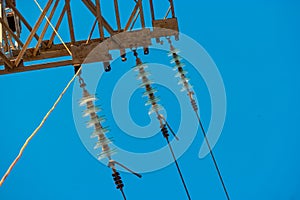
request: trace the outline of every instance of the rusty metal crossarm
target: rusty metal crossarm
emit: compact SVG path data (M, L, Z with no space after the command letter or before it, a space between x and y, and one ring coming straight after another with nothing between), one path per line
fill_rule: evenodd
M11 0L7 0L10 6L25 25L31 31L24 45L18 36L10 29L7 23L5 23L5 19L0 19L0 21L3 25L3 29L10 33L4 39L3 48L11 52L9 59L4 53L0 53L0 65L5 65L5 69L0 71L0 75L33 70L79 64L86 62L86 58L93 49L103 42L108 39L107 48L102 53L102 49L98 54L91 58L89 57L89 62L105 62L109 61L111 56L109 51L114 50L120 50L122 56L126 49L142 47L146 48L152 45L151 39L157 39L161 37L170 36L178 37L178 23L176 18L161 19L155 20L154 15L154 7L152 12L152 6L150 5L152 16L153 29L145 28L145 23L142 0L135 0L135 5L123 30L121 24L118 0L111 1L114 3L117 26L115 31L102 15L101 10L100 0L90 1L92 0L81 0L95 18L94 24L88 40L84 40L76 41L70 4L70 0L64 0L65 3L63 8L56 23L55 28L50 37L44 40L45 35L49 28L49 22L43 28L40 37L36 33L49 10L48 20L51 21L55 14L60 0L49 0L43 10L32 29L31 27L11 2ZM56 32L60 28L65 15L67 15L70 37L70 41L65 44L52 44L57 33ZM100 36L91 40L91 36L97 23L99 27ZM12 49L8 44L12 43L11 38L18 42L18 46L23 48L16 50ZM137 30L131 31L139 17L141 21L141 27ZM33 48L28 48L34 36L38 41ZM68 58L61 58L62 61L43 63L44 62L64 56ZM170 4L168 14L174 9L173 2L169 0ZM31 65L30 61L38 61L40 64ZM104 28L110 34L105 37ZM70 53L65 48L71 49L72 55L70 58ZM165 28L170 30L158 29L160 28ZM51 12L49 7L52 7Z
M90 0L82 0L82 1L86 6L92 13L97 19L97 16L96 5ZM103 24L104 28L107 30L110 35L112 35L116 32L113 29L105 19L102 15L101 17Z
M100 4L100 0L96 0L96 15L97 15L96 17L98 21L98 26L99 30L100 38L104 38L104 34L103 23L102 16L101 18L102 14Z
M108 37L103 40L99 38L95 39L91 39L87 45L86 40L76 41L74 44L70 43L66 43L68 48L72 49L72 46L81 47L82 45L86 45L84 49L77 48L79 52L85 51L86 56L95 47L103 41L111 38L107 45L108 45L108 50L117 50L129 48L135 48L139 46L143 47L151 45L151 38L156 38L160 36L160 34L167 35L171 36L176 34L176 32L169 31L165 33L159 33L161 32L156 33L154 29L151 33L150 29L141 29L143 30L133 31L127 32L123 34L118 34L112 37ZM64 48L63 44L56 44L49 48L41 48L39 53L37 56L33 56L32 52L34 51L34 48L30 48L26 50L26 53L23 58L24 63L30 61L39 61L66 56L70 56L69 55L68 51ZM18 67L8 71L6 70L0 70L0 75L37 69L43 68L41 67L48 68L46 64L39 64L41 65L36 65L24 67ZM71 65L75 63L59 61L60 63L55 62L51 64L50 63L51 67L62 66L63 63L68 63L65 65ZM5 57L0 60L0 65L7 64L12 67ZM15 57L12 57L11 60L15 60ZM99 60L96 62L101 62L104 60ZM76 52L72 52L72 54L76 54ZM81 64L84 60L81 59ZM17 51L14 53L16 54L19 52ZM122 43L118 42L122 40Z
M4 51L6 52L10 51L10 48L7 37L3 37L4 39L4 45L5 43L4 47ZM5 35L4 29L2 29L2 35Z
M58 20L55 26L55 29L57 32L62 22L64 16L67 10L67 5L65 4L64 8L63 8ZM55 37L56 35L55 31L53 31L47 45L47 48L51 48L52 45Z
M72 64L72 60L63 60L65 61L60 61L47 63L39 64L28 66L23 66L15 68L12 70L0 70L0 75L10 74L14 73L30 71L36 70L47 69L56 67L71 66ZM1 53L0 55L1 57Z
M134 18L139 8L139 4L136 4L132 12L131 13L131 14L124 29L124 31L127 31L129 28L132 22L132 21Z
M174 4L173 0L168 0L170 1L170 5L172 13L172 18L173 18L177 17L175 15L175 11Z
M35 61L47 59L56 58L65 56L69 56L69 55L68 51L64 48L63 44L54 44L56 45L52 45L51 48L40 48L39 54L35 56L33 54L34 48L28 48L25 52L23 59L24 62L31 61ZM80 41L76 41L73 45L79 46L86 43L86 40L82 40ZM92 38L91 43L99 43L104 40L99 39L93 39ZM72 43L66 43L67 48L71 48ZM3 60L0 60L0 65L2 65L4 64ZM14 56L10 59L15 60L17 56ZM18 54L20 52L18 51L14 51L14 54Z
M73 44L76 40L75 41L75 36L73 22L71 11L70 4L70 0L65 0L66 7L67 11L68 22L70 35L71 41Z
M115 11L116 19L118 30L118 32L121 32L121 25L120 14L119 9L118 0L114 0Z
M41 14L34 27L26 41L22 49L17 57L15 63L17 67L20 63L27 48L32 40L32 39L34 35L38 29L44 18L50 7L53 2L53 0L49 0L46 6L45 7L45 8Z
M39 51L40 46L45 35L47 30L48 30L49 25L48 21L45 25L43 30L41 34L37 43L33 52L33 55L36 56L38 51ZM50 22L57 8L58 4L60 0L56 0L54 5L50 13L49 17L48 18Z
M140 9L139 8L140 14L139 13L140 17L142 28L145 28L145 22L143 9L142 0L138 0L138 4Z
M153 0L149 0L150 6L151 16L153 22L155 19L155 14L154 9Z
M0 51L0 56L1 58L8 67L12 69L14 68L14 64Z

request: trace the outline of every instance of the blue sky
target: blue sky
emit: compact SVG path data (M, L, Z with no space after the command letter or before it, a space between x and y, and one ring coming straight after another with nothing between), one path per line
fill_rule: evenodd
M226 90L227 100L227 114L224 128L220 139L214 149L215 154L232 199L291 200L300 199L299 187L300 187L299 129L298 125L299 115L300 86L298 77L300 60L299 54L300 34L299 23L300 17L298 1L266 1L262 0L244 1L198 1L193 3L177 0L175 5L181 31L193 38L203 46L214 60L222 76ZM71 199L121 199L121 195L112 182L110 170L88 153L78 136L74 123L72 111L72 88L67 93L45 125L31 143L5 183L0 189L0 200ZM0 175L4 174L7 168L17 154L24 141L35 128L73 74L72 66L63 68L0 76L1 93L0 104L1 108L0 123ZM223 191L210 157L198 159L198 152L203 139L199 131L195 140L179 161L193 199L221 200L225 198ZM138 179L130 174L121 173L125 184L125 191L129 200L142 199L148 200L157 199L187 199L173 164L163 169L143 175L143 179ZM136 139L124 135L115 123L111 115L110 100L112 87L121 75L131 69L134 64L133 58L128 56L129 60L125 64L118 61L114 64L112 72L104 75L104 86L99 85L97 91L106 116L114 138L117 144L130 150L136 145L138 149L142 146L149 150L164 146L165 142L159 134L147 140ZM191 67L189 75L197 93L203 121L206 129L210 119L210 101L208 91L202 78ZM178 119L177 101L168 89L158 86L159 94L166 109L171 122L177 130ZM144 100L140 95L141 91L137 91L132 98L131 115L140 125L148 124L147 108L143 104ZM81 3L73 0L72 5L78 12L72 12L75 17L80 12L80 19L75 24L75 30L79 39L86 39L88 32L86 28L90 27L93 21L86 10L84 15L79 11ZM32 1L18 1L18 7L33 25L39 11ZM164 62L168 59L164 53L154 52L147 57L143 57L144 61L160 60ZM111 22L115 20L110 10L112 5L106 2L103 6L104 13ZM122 10L128 13L132 9L122 2ZM69 38L65 32L59 31L64 38ZM149 11L146 6L146 14L149 22ZM43 6L46 1L40 1Z

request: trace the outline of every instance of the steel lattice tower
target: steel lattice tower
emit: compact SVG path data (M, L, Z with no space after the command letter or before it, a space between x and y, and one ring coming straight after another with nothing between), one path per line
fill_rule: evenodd
M117 41L109 45L107 52L102 52L97 62L103 62L108 66L111 59L109 51L119 49L122 56L127 48L134 48L143 47L146 53L148 53L148 48L151 44L151 39L156 38L158 42L160 37L173 36L178 40L178 23L175 14L173 0L166 0L170 5L166 8L167 12L164 18L158 19L155 18L155 8L154 3L159 3L152 0L145 2L141 0L132 0L134 4L126 24L121 24L120 14L122 9L119 5L118 0L111 1L114 7L114 12L116 23L116 27L110 24L102 13L101 4L100 0L81 0L82 8L87 8L92 14L95 21L93 29L97 27L98 37L89 39L88 44L86 40L77 40L73 25L75 20L80 20L79 16L75 16L74 13L78 13L78 10L72 10L70 0L48 0L35 24L31 25L26 18L20 11L15 0L0 0L0 38L1 36L0 45L1 49L0 54L0 65L4 66L0 71L0 75L26 71L65 66L71 65L76 66L81 65L86 57L92 49L100 43L119 33L127 33L118 38L122 43L121 47ZM70 40L65 42L66 46L71 49L71 58L53 62L48 62L47 60L66 56L70 55L66 48L62 43L54 44L54 39L57 35L53 28L61 33L68 33ZM151 18L152 24L145 24L144 3L149 3L150 7ZM23 41L20 36L22 28L29 30L29 36ZM68 27L61 27L62 22L66 16ZM169 29L169 31L155 31L156 27ZM47 31L53 31L47 39L45 36ZM135 27L135 23L140 20L141 27ZM53 16L58 16L57 22L53 22ZM26 64L31 61L35 61L39 64ZM51 29L49 21L55 25ZM62 10L57 9L63 3ZM43 27L41 25L43 21L47 21ZM150 25L154 28L145 28ZM40 34L36 32L42 30Z

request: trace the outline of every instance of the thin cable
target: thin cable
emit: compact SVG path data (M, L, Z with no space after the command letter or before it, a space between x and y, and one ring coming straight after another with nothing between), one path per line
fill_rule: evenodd
M8 176L11 172L14 167L22 156L24 151L30 142L42 127L43 126L45 122L61 100L63 96L66 92L72 83L75 79L77 75L79 75L81 71L81 66L78 71L76 73L68 83L51 108L44 117L40 124L39 125L34 131L27 139L20 150L18 155L15 159L11 164L2 178L0 182L0 185L1 187ZM59 34L56 30L53 25L50 21L46 15L45 18L56 34L68 52L72 57L72 53L71 52ZM34 1L39 8L42 13L44 11L36 0L34 0Z
M118 173L113 163L112 166L109 167L112 169L113 173L112 175L115 183L116 184L116 188L119 189L122 194L122 195L124 199L125 200L126 200L126 196L124 191L123 189L124 185L119 173L119 171Z
M62 43L70 55L72 56L72 54L70 50L65 43L60 35L55 28L51 22L46 15L45 18L49 24L52 28L54 32L55 32L59 39ZM37 1L38 0L34 0L34 1L40 10L42 13L43 11L43 10L40 5Z
M94 30L96 26L98 17L97 16L94 22L91 30L87 40L86 43L87 44L88 44L93 34Z
M81 72L81 66L80 68L77 72L68 83L53 105L51 108L44 117L40 124L39 125L34 131L27 139L20 150L18 155L12 163L2 178L0 182L0 185L1 187L5 180L11 172L14 167L19 160L22 156L24 151L28 145L29 143L43 126L45 122L61 100L64 95L72 83L75 79L77 75Z
M176 134L167 121L165 121L166 124L169 129L177 141L179 141L179 139L176 135Z
M124 199L125 200L126 200L126 196L124 191L125 190L121 189L120 190Z
M170 12L172 7L170 5L168 9L168 10L164 18L165 20L167 18Z
M164 116L160 114L159 113L159 118L164 120L165 123L171 132L173 136L174 136L177 141L179 141L179 139L176 134L175 132L166 120Z
M168 138L166 138L167 142L173 158L178 172L180 176L181 180L183 184L187 195L189 200L191 200L191 198L187 187L181 171L175 155L172 147L170 143Z
M182 182L186 193L189 200L191 200L191 199L188 188L187 187L183 176L179 165L176 157L174 153L173 149L169 140L169 134L167 133L167 129L164 127L167 126L177 140L179 140L176 135L172 128L171 127L167 122L163 115L159 114L161 115L158 115L158 120L159 118L160 124L165 128L162 128L162 132L166 140L168 145L174 161L178 172L180 176L180 178ZM165 125L163 125L162 119L165 123Z
M207 145L209 149L210 154L212 158L213 162L218 174L220 180L224 191L228 200L230 200L229 194L227 190L226 186L224 182L220 171L214 155L210 144L208 140L207 136L202 123L198 112L195 111L200 126L204 137Z
M109 166L116 164L120 166L126 170L140 178L143 176L139 174L130 169L124 165L114 160L110 160L109 163L108 167Z
M172 44L170 37L166 37L167 40L170 45L170 49L172 54L173 59L176 64L176 66L180 75L180 79L181 79L180 83L183 84L183 91L186 90L188 94L191 104L196 115L207 145L215 167L216 169L220 180L224 191L228 200L230 200L230 198L222 176L215 158L211 147L205 131L198 112L198 107L196 102L194 98L193 99L194 92L193 92L186 76L186 72L184 72L182 63L179 61L181 60L179 56L177 54L178 50L176 50Z
M176 137L175 133L169 125L167 125L166 120L163 115L159 113L160 107L158 103L159 99L155 97L154 92L155 94L155 92L151 86L151 82L148 78L147 76L149 75L145 70L143 64L141 60L138 56L136 49L132 50L136 59L136 70L139 71L139 76L142 80L143 83L142 86L145 86L146 92L148 93L148 97L151 104L151 108L149 112L150 115L152 112L156 113L158 119L160 123L162 133L167 142L171 152L178 171L185 190L187 194L188 199L191 200L191 198L186 185L182 174L178 163L169 140L169 136L167 127L171 130L172 134Z

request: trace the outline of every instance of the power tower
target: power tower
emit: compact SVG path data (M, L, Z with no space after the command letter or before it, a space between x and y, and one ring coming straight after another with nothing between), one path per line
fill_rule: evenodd
M134 4L132 11L128 17L127 23L122 25L120 15L123 12L118 0L111 1L114 7L114 13L116 22L114 26L108 22L102 11L100 0L83 0L75 3L80 3L89 10L92 14L94 22L87 40L77 40L73 24L75 20L80 20L80 16L72 16L75 12L72 8L70 0L49 0L41 10L41 14L36 20L35 24L31 25L19 9L16 0L0 0L0 59L0 67L0 75L9 74L20 72L73 65L76 67L80 66L84 61L87 55L100 43L115 36L113 40L109 44L106 52L101 52L99 56L95 62L103 62L106 71L110 71L110 60L112 59L109 51L114 50L120 50L120 54L125 61L125 49L143 47L145 55L149 53L148 47L151 45L151 41L154 37L158 42L160 37L173 36L178 40L178 22L175 13L173 0L163 0L168 2L169 7L166 7L166 12L165 16L159 19L155 17L155 3L162 3L154 0L145 1L139 0L132 0ZM54 44L54 38L60 36L56 33L66 31L69 33L69 41ZM149 3L151 16L144 16L144 3ZM28 30L29 34L26 40L22 40L21 35L22 28ZM67 17L68 27L60 27L65 16ZM58 58L67 57L70 57L59 61L49 62L46 60ZM96 27L98 28L98 37L91 37ZM45 20L46 22L40 34L36 32L41 28L41 24ZM152 24L146 24L146 17L151 18ZM47 39L45 37L47 31L53 31ZM140 20L140 27L135 27L137 20ZM54 22L53 17L58 14L58 20ZM59 11L58 6L63 3L63 8ZM35 64L30 64L30 61L35 61ZM122 33L118 38L118 33ZM153 28L147 28L148 26Z
M94 105L96 98L87 91L85 81L81 76L81 67L83 63L96 62L102 62L105 70L110 71L110 63L112 59L111 50L119 50L122 61L126 61L126 50L130 49L135 57L136 63L135 68L145 90L144 96L148 97L147 105L151 106L149 114L153 113L157 116L163 136L166 140L188 198L190 200L191 198L169 139L169 131L173 134L174 138L179 140L164 116L160 113L161 107L158 103L159 99L155 95L156 90L151 85L151 81L148 77L149 73L145 70L146 66L139 56L137 49L142 47L145 54L149 54L149 48L152 44L153 39L160 43L162 37L166 38L170 47L169 54L172 58L171 63L175 63L176 76L180 78L179 83L183 85L182 91L186 91L202 132L227 199L230 198L202 123L194 92L187 76L187 72L183 68L184 64L178 50L173 46L171 38L179 39L179 30L173 0L151 0L147 1L137 0L127 0L126 10L132 6L131 11L126 20L122 20L123 12L118 0L104 1L113 6L113 12L115 23L109 23L102 9L103 0L83 0L75 2L82 4L79 11L72 8L71 0L47 0L43 8L36 0L30 0L37 5L41 12L34 24L30 24L28 19L18 8L16 0L0 0L0 75L65 66L74 66L75 74L59 96L40 124L28 138L22 147L18 155L12 163L0 181L0 187L22 155L30 140L36 135L77 76L83 92L83 97L80 102L80 106L87 106L83 116L90 116L88 127L94 127L95 131L92 136L98 138L95 148L102 148L102 156L108 158L113 178L117 187L122 193L125 200L124 185L115 166L118 165L140 178L141 175L131 170L122 164L112 159L113 150L109 146L110 141L104 134L108 131L100 124L105 120L96 114L101 110ZM74 22L79 21L84 11L83 7L89 12L93 22L90 30L87 30L87 40L78 40L74 30ZM164 17L156 18L155 6L158 2L160 10L164 3L168 4ZM105 42L105 48L101 49L94 58L86 60L89 54L100 44ZM150 16L145 16L144 7L148 3ZM26 39L21 38L21 32L25 30L29 33ZM70 36L65 42L60 35L61 32ZM67 22L65 26L61 25L65 17ZM146 24L148 17L152 24ZM56 45L56 36L60 41ZM98 34L94 34L96 27ZM71 14L76 12L76 16Z

